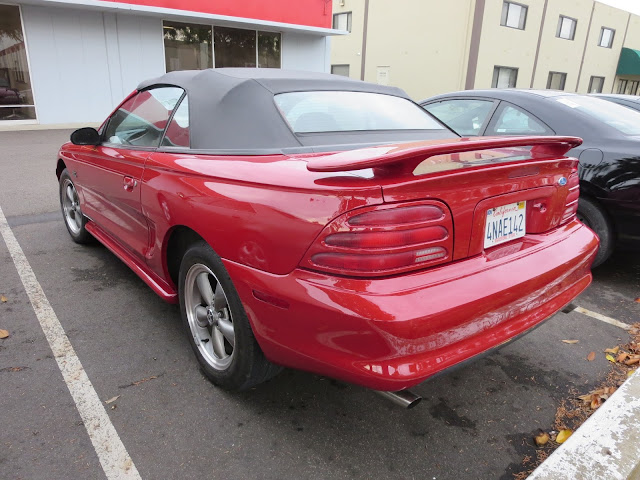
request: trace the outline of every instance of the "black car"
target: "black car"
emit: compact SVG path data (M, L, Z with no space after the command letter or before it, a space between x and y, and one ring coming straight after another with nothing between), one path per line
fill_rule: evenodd
M601 246L593 265L597 266L607 259L616 245L622 247L640 248L640 113L611 102L594 97L549 90L492 89L455 92L436 96L419 102L423 107L461 136L540 135L564 135L582 137L585 143L567 153L580 159L580 194L578 217L600 236Z
M596 97L615 103L628 107L637 111L640 111L640 96L621 94L592 94L592 96Z

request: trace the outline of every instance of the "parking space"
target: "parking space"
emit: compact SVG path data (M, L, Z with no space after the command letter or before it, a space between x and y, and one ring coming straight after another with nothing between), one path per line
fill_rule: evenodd
M556 315L532 333L483 358L414 388L425 400L413 410L402 410L366 389L288 369L269 382L247 392L231 394L217 389L201 375L182 328L178 307L163 303L136 275L101 245L77 246L69 238L59 213L55 172L55 149L69 136L67 131L0 132L0 207L118 435L142 478L423 478L446 479L513 478L527 455L536 457L531 435L539 428L550 429L560 401L574 388L584 394L603 380L611 368L602 354L589 363L587 355L627 341L625 330L577 312ZM0 293L8 300L0 305L0 328L10 331L10 337L0 341L0 416L0 468L7 479L106 478L98 454L60 371L5 243L0 241ZM640 254L619 252L596 272L594 284L575 303L628 324L640 320ZM566 339L580 340L575 345L561 342Z

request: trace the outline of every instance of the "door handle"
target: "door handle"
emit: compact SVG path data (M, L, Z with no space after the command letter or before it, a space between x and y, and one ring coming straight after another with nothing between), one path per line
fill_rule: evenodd
M123 179L123 187L125 191L127 191L131 192L137 185L137 180L131 177L125 176Z

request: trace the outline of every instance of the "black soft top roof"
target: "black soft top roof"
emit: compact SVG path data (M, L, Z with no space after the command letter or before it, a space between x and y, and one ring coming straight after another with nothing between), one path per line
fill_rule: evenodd
M292 132L278 110L273 99L274 94L299 91L328 90L369 92L409 98L405 92L399 88L382 86L329 74L275 69L233 68L222 68L192 71L176 71L142 82L138 87L138 91L157 85L171 85L181 87L188 93L189 105L191 148L195 150L236 151L281 151L285 149L294 149L310 145ZM342 132L323 134L322 144L358 143Z

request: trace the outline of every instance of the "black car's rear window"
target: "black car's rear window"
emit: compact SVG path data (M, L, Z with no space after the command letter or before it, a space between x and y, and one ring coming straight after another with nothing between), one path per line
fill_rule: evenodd
M640 135L640 112L631 109L621 105L598 98L586 96L560 96L552 98L556 101L577 111L582 112L614 128L620 132L627 135Z
M411 130L445 130L442 126L421 108L405 98L375 93L342 91L306 91L276 94L274 98L276 104L295 133L313 133L351 131Z

